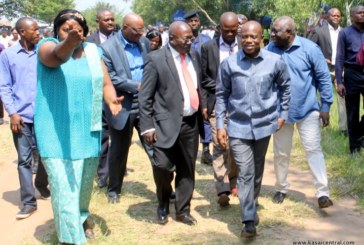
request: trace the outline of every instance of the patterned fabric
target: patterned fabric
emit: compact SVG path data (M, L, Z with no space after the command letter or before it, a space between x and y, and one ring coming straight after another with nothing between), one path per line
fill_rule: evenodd
M56 68L51 68L47 67L38 61L37 73L37 91L34 120L35 128L40 155L47 158L75 160L99 156L101 144L101 131L91 131L91 121L96 121L95 125L100 125L101 130L101 113L93 113L93 92L92 77L95 73L101 73L97 75L102 78L103 74L100 68L91 71L96 64L100 64L101 56L101 50L99 50L99 55L95 58L91 57L95 63L89 66L86 55L78 59L70 58L67 62ZM101 105L102 86L95 96L100 109ZM43 40L39 43L38 48L46 41L59 42L56 38L48 38ZM88 43L87 46L91 46L95 44ZM96 117L92 120L91 117Z
M55 226L59 241L63 243L78 244L82 244L86 243L86 239L83 228L83 223L89 215L88 207L89 207L93 184L92 182L99 162L99 158L91 158L73 161L69 160L45 158L43 159L46 170L48 174L51 196L52 208L53 210Z
M91 127L91 131L100 131L102 128L102 124L100 119L102 116L102 111L103 89L103 78L102 76L103 72L100 63L99 54L96 45L91 45L87 42L83 43L84 51L86 55L87 62L92 76L92 104Z

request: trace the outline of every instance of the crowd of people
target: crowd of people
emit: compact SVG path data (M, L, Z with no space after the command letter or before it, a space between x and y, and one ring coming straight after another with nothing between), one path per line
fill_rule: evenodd
M314 29L307 39L296 34L296 23L290 16L281 16L272 22L268 44L265 28L258 22L233 12L223 12L216 30L202 33L199 11L188 11L183 20L172 21L167 30L164 25L146 27L143 18L135 13L125 14L120 30L116 25L113 12L105 9L98 11L96 15L98 30L90 35L86 19L79 11L71 9L61 10L54 19L53 30L46 29L41 40L37 21L28 17L19 18L9 37L7 28L3 27L0 42L0 90L1 100L10 118L10 127L18 157L18 169L22 207L15 218L26 219L37 210L35 187L43 198L51 198L55 227L60 244L82 244L95 237L89 222L89 206L94 178L99 188L106 188L108 202L112 205L120 201L131 141L135 128L152 167L157 199L156 218L161 225L167 224L172 199L175 207L176 221L193 226L198 222L191 214L191 202L195 184L195 166L200 143L202 148L201 163L212 166L218 205L228 207L231 195L239 197L243 227L240 236L250 239L257 235L259 197L264 171L265 158L270 140L273 135L274 166L276 178L276 192L271 200L278 205L283 202L289 191L288 172L294 127L299 134L313 178L319 208L328 208L334 204L330 198L324 155L321 146L321 128L330 124L330 107L334 100L333 91L335 86L338 94L339 130L348 137L350 154L358 154L364 146L364 115L360 116L360 101L364 93L364 69L355 61L364 40L364 6L355 6L350 11L352 26L340 28L341 12L336 8L329 9L326 21ZM0 124L4 124L2 111ZM33 186L32 173L36 176Z

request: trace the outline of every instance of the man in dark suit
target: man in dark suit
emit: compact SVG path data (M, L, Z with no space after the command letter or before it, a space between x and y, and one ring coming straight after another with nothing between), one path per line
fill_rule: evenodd
M202 45L201 56L202 77L201 86L207 93L205 97L203 106L204 116L209 118L211 126L213 138L213 165L215 181L215 185L218 197L217 201L222 207L229 206L229 196L232 191L236 193L236 185L237 177L236 166L231 156L229 149L223 149L218 143L216 136L216 129L215 106L216 99L215 95L216 79L221 62L227 57L236 52L240 49L238 39L237 41L238 22L238 18L236 14L232 12L224 12L220 18L220 22L221 36L218 37Z
M97 11L96 22L98 25L98 31L92 34L87 38L87 42L91 42L97 44L95 45L100 45L108 39L114 35L114 30L115 24L114 15L112 11L104 9Z
M341 19L341 13L339 9L335 8L331 8L328 12L327 17L327 22L322 25L315 28L310 39L314 42L319 45L322 51L328 65L330 71L332 75L333 81L336 86L336 81L334 72L335 68L335 64L337 47L337 43L339 32L342 28L339 26ZM347 135L347 119L345 105L345 98L338 96L337 98L338 104L339 128L344 135Z
M143 75L142 88L139 95L140 125L143 137L148 144L153 145L154 154L153 173L159 205L157 211L158 221L162 224L168 223L169 205L169 198L172 191L171 182L171 172L176 171L175 185L176 199L175 198L176 220L192 226L198 222L190 215L190 204L194 188L195 178L195 162L197 157L199 130L203 135L203 123L199 99L198 87L200 80L200 70L198 57L190 48L193 38L192 30L185 22L177 21L171 24L169 31L169 44L159 50L152 52L147 56Z
M199 55L201 54L201 48L202 44L207 42L211 40L210 37L200 32L200 22L199 11L197 10L193 10L188 12L184 15L185 22L191 27L194 37L194 39L192 43L191 48L192 49ZM209 165L212 165L212 161L213 161L212 157L210 153L209 145L212 140L212 135L210 123L206 120L205 119L204 124L205 137L200 139L202 146L201 163Z
M103 43L108 39L114 35L114 16L112 12L108 10L102 9L97 12L96 21L98 24L98 31L89 36L86 41L94 43L99 46ZM103 109L102 118L102 138L101 155L99 165L97 170L98 178L97 184L99 188L107 187L107 181L109 173L107 157L109 149L109 129L106 117L104 110Z
M134 127L136 128L140 136L139 123L138 98L138 93L140 89L144 64L144 57L149 51L149 41L143 36L144 32L144 23L142 17L131 12L124 17L122 29L100 46L103 50L104 60L118 96L124 96L124 101L122 102L123 110L116 116L112 116L110 111L105 106L105 112L110 129L111 144L109 154L109 173L108 196L110 203L115 203L119 201L130 146ZM152 155L151 150L143 141L142 137L139 137L141 142L149 157Z

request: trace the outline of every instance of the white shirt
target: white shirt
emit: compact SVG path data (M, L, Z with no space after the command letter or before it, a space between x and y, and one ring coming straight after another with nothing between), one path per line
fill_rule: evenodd
M330 34L331 44L332 49L331 64L334 65L335 65L336 56L337 48L338 37L340 29L341 29L340 26L335 30L329 23L328 25L329 30Z
M7 48L10 46L8 44L9 42L12 38L13 37L7 36L4 38L1 34L0 36L0 43L3 44L4 47Z
M100 42L101 44L105 42L108 38L109 37L105 35L99 31L98 33L99 33Z
M177 69L179 80L182 90L184 99L183 116L190 116L196 112L191 106L190 102L190 98L188 89L183 75L181 63L180 55L172 46L168 44L171 51L174 62ZM186 54L185 59L187 67L193 81L195 87L197 90L197 74L195 70L192 62L189 56L187 55Z
M230 45L224 42L224 41L221 35L219 39L219 45L220 63L226 58L230 56L231 55L230 51L231 47L233 51L232 53L234 53L238 52L238 46L237 39L235 36L235 41Z

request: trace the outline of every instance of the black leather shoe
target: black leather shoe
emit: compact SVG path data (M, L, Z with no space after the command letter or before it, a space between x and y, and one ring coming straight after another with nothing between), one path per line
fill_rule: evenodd
M176 215L176 221L181 222L188 225L195 225L197 224L197 220L192 216L189 214L179 214L181 215Z
M259 216L258 216L257 212L255 213L254 222L255 226L258 226L260 222Z
M103 177L100 177L97 182L97 186L100 188L108 187L107 186L107 178Z
M94 239L95 237L94 233L91 226L88 224L87 219L83 224L84 234L85 232L85 237L88 239Z
M230 200L229 196L225 193L221 193L220 195L219 193L218 199L217 201L220 206L221 207L225 207L229 206L229 202Z
M170 199L170 201L174 202L176 198L176 193L175 192L171 192Z
M318 198L318 202L319 208L326 208L332 206L333 206L333 202L328 198L330 197L324 196L320 196L322 197Z
M108 199L108 203L113 204L119 203L120 201L120 195L114 195L110 196L109 194Z
M209 151L204 151L201 156L201 163L208 165L212 165L213 159Z
M255 224L254 226L254 221L247 221L246 220L245 225L241 232L241 237L248 238L254 238L257 234Z
M36 188L40 194L40 198L46 200L48 200L49 199L51 195L50 191L47 187L41 186L36 186Z
M274 196L272 201L274 202L272 203L276 203L279 204L283 202L286 196L286 194L281 192L276 192Z
M157 217L158 223L163 225L167 223L168 221L168 213L169 213L167 209L166 208L158 207L157 210Z

